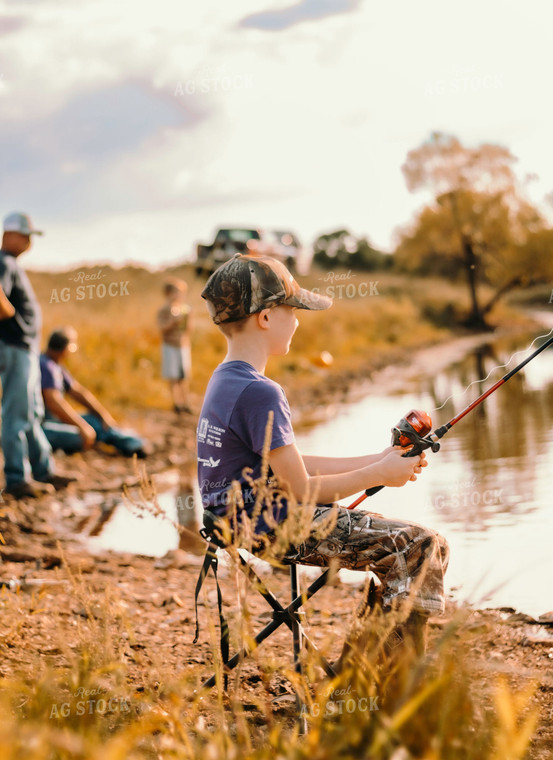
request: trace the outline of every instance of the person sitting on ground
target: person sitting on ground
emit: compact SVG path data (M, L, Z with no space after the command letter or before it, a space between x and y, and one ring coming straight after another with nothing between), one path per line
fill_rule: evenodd
M289 405L283 388L264 375L268 357L286 355L298 323L296 316L299 309L318 310L330 308L331 299L301 288L283 264L268 257L237 254L213 273L202 292L212 319L227 339L228 351L222 363L215 369L207 387L197 431L198 477L204 507L214 516L225 516L229 502L229 489L236 481L241 485L243 508L250 517L256 508L256 495L250 484L261 477L267 424L271 411L273 419L268 453L270 493L276 493L275 486L294 497L298 504L304 503L308 494L316 494L317 499L309 536L286 556L299 564L327 566L333 561L343 568L372 571L380 580L380 609L395 613L405 601L408 617L405 632L417 651L424 649L424 636L428 616L445 611L443 579L448 560L447 541L433 531L410 522L337 506L333 502L377 485L399 487L415 479L427 462L423 451L419 456L404 458L405 449L393 445L376 454L342 458L302 455L296 444ZM288 500L279 498L268 507L269 514L259 514L254 531L270 535L273 523L281 523L287 516ZM317 527L336 516L335 527L322 538L316 535ZM349 652L346 641L344 656Z
M162 376L169 381L170 389L175 411L179 414L184 412L191 413L191 409L188 403L189 391L189 379L191 371L190 339L192 322L191 317L191 308L186 302L187 284L182 280L175 278L168 278L164 284L163 292L167 300L163 307L158 311L157 321L162 337Z
M120 429L111 415L89 390L75 380L62 364L69 355L77 350L77 333L72 327L65 327L53 331L49 337L46 350L40 357L41 379L42 391L46 412L43 428L53 450L60 449L69 454L89 449L98 441L113 446L127 457L136 454L140 458L146 457L144 441L133 431ZM65 394L89 410L87 414L81 415L65 400Z

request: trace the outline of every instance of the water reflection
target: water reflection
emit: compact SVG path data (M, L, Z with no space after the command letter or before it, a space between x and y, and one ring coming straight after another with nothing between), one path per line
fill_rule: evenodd
M129 490L129 498L124 501L118 497L102 504L102 513L96 525L88 530L88 549L93 552L111 551L141 554L146 556L161 557L171 550L180 549L195 554L205 552L205 546L198 534L201 521L201 499L196 481L190 469L186 472L169 471L155 478L155 488L137 488Z
M520 502L525 502L527 511L540 507L533 503L535 496L535 486L544 455L553 444L552 428L553 414L553 351L547 350L513 377L453 428L444 439L443 445L457 450L465 465L464 485L453 487L456 495L449 500L454 508L460 507L471 510L471 514L483 517L492 513L518 511ZM498 355L493 345L487 344L463 359L438 378L438 384L444 387L466 386L487 375L492 368L506 359ZM501 377L507 370L498 370L484 383L475 383L465 395L449 400L443 409L435 413L435 424L442 424L458 414L479 395ZM482 518L481 523L484 527L487 521ZM472 484L467 491L466 481Z
M361 508L424 523L444 534L451 544L452 556L447 579L449 586L458 588L456 595L484 605L513 606L535 615L553 608L549 581L553 573L553 554L550 550L553 521L552 477L553 467L553 352L549 348L489 397L483 404L457 423L443 439L441 452L427 454L430 464L419 479L401 489L388 488L363 503ZM483 383L475 383L464 395L460 395L469 384L486 376L493 367L507 361L513 352L529 345L531 341L526 335L515 342L504 338L484 344L442 372L414 382L410 393L390 397L383 388L346 410L343 415L300 437L299 446L305 453L344 456L374 452L388 444L390 427L413 406L430 411L435 428L451 419L505 374L507 369L498 369ZM525 357L519 356L507 368L511 369ZM451 393L453 397L436 411Z

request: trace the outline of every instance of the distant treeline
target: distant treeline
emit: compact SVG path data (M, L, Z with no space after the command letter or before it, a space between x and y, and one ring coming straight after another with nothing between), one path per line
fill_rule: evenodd
M315 241L313 249L314 253L313 262L322 268L329 270L338 266L353 270L361 270L370 271L388 269L393 267L393 256L384 253L374 248L366 238L357 238L347 230L342 229L322 235Z

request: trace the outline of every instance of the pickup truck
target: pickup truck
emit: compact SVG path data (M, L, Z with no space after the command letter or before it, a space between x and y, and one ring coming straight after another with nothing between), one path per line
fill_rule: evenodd
M255 253L272 256L283 262L292 271L295 267L297 258L301 248L293 233L282 231L266 231L258 229L232 228L220 228L215 235L213 243L209 245L197 244L196 255L196 272L197 276L209 275L219 266L237 253Z

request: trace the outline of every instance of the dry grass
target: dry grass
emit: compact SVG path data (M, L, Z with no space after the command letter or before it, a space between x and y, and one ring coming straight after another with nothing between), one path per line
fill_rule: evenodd
M227 694L220 685L207 693L197 690L210 665L188 665L179 672L169 672L162 661L144 662L144 678L139 684L129 678L124 654L138 642L125 610L118 603L116 591L108 584L105 601L98 603L81 579L73 578L74 602L85 610L74 628L60 616L59 635L52 648L56 653L56 667L46 665L38 653L34 653L30 667L0 682L0 755L3 760L184 760L192 758L262 760L289 758L316 760L367 758L374 760L408 760L412 758L434 758L438 760L523 760L536 727L536 712L530 707L534 686L516 693L500 678L484 683L471 664L470 639L465 630L465 618L462 611L439 632L425 658L416 657L406 648L387 660L382 658L382 641L390 630L378 615L356 620L358 627L368 626L370 639L338 678L324 680L316 656L304 654L305 677L297 676L287 662L272 655L270 647L260 647L247 673L239 668L230 680ZM307 736L298 735L294 702L276 708L274 682L289 679L302 696L308 728ZM250 640L249 587L241 584L233 605L247 624L238 625L233 615L232 640L238 646ZM3 614L8 614L22 627L41 599L13 596L2 598ZM211 632L213 661L218 658L213 614L204 629ZM323 650L332 645L334 636L329 628L318 642ZM140 658L140 647L131 650L135 660ZM258 685L255 691L245 685L253 679ZM12 645L17 645L17 632L12 631Z
M212 649L205 661L171 671L151 646L145 655L130 612L113 583L102 583L102 589L92 589L65 565L64 575L70 583L69 616L64 608L56 618L57 630L43 653L27 646L21 653L20 665L0 682L0 757L4 760L190 760L201 757L210 760L269 760L289 758L312 760L368 758L372 760L407 760L426 757L438 760L523 760L537 724L537 712L531 706L535 685L515 693L501 677L484 681L473 665L467 612L461 610L442 627L425 656L417 656L408 645L388 649L384 646L394 625L409 613L409 603L394 614L384 615L362 603L351 619L353 640L362 641L341 674L332 680L323 677L318 655L303 651L304 676L292 671L290 659L279 657L263 646L234 671L224 692L213 604L202 607L203 637L209 635ZM245 520L243 532L235 531L229 552L235 598L229 600L232 644L238 649L251 642L255 619L252 586L238 568L238 548L252 545L251 523ZM43 595L2 593L0 603L3 623L0 656L9 648L21 647L27 619L40 611ZM309 510L289 503L290 522L277 527L277 540L266 548L263 557L277 565L281 547L289 544L291 534L300 541L310 532ZM294 703L275 706L275 678L280 685L285 677L294 687L303 700L302 713L307 722L308 734L300 737ZM336 626L310 626L309 603L307 625L323 653L336 648ZM199 686L214 662L219 684L208 692ZM264 488L257 491L259 509L275 491ZM156 498L145 480L143 496L156 509Z
M44 311L44 336L58 325L71 324L79 331L81 350L71 358L69 368L91 388L107 405L120 412L128 408L170 408L169 390L160 374L160 342L154 316L163 301L161 290L166 274L182 277L189 283L189 300L194 309L195 325L192 344L193 362L192 391L202 395L210 375L225 353L225 340L209 319L201 293L204 281L196 278L191 268L184 266L161 272L129 267L116 270L107 267L82 270L88 275L102 274L101 279L81 282L86 297L79 300L73 272L51 274L32 272L31 278ZM337 379L364 373L396 360L411 349L446 339L457 330L458 319L468 307L464 288L436 280L420 280L387 273L360 274L341 280L347 273L335 272L335 281L325 280L327 273L316 272L299 280L305 287L317 287L323 292L334 286L335 304L328 312L299 313L300 327L295 335L290 353L285 357L271 360L267 373L285 386L294 389L317 386L323 377ZM127 282L128 295L96 297L96 285ZM322 350L329 352L334 360L330 367L321 369L319 359ZM500 306L495 317L504 321L513 320L513 313ZM370 279L379 282L370 296Z

